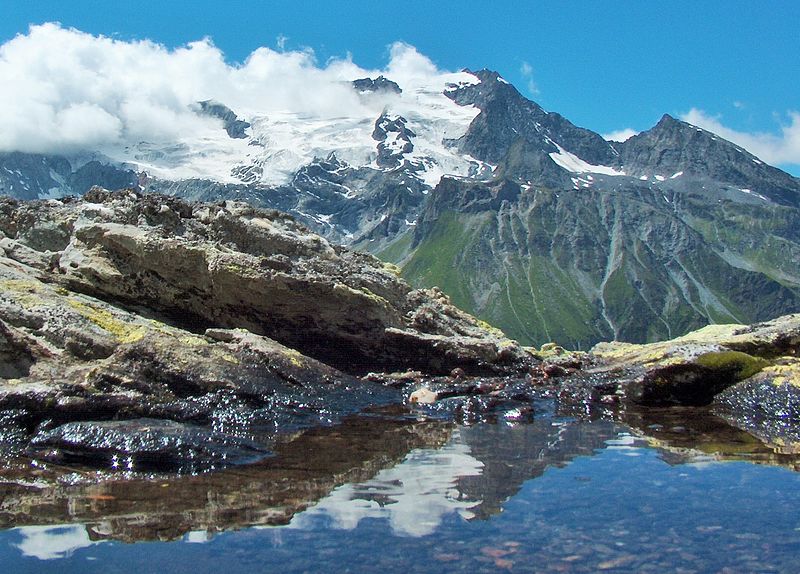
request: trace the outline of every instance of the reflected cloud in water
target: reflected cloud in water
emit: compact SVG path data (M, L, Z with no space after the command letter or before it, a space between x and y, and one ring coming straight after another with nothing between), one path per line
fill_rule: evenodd
M22 541L13 545L20 550L23 556L33 557L43 560L52 560L65 558L71 556L76 550L99 544L104 541L91 540L85 526L80 524L65 526L30 526L13 529L22 536Z
M343 485L306 512L296 515L290 525L294 528L316 528L320 518L325 517L331 527L348 530L355 529L363 519L378 518L387 520L396 535L418 537L434 533L446 516L456 513L466 518L471 518L475 515L469 510L479 502L464 497L457 487L460 478L480 475L485 464L471 456L469 446L463 443L459 432L455 431L449 443L439 449L420 449L413 451L397 466L380 471L373 479L360 483Z

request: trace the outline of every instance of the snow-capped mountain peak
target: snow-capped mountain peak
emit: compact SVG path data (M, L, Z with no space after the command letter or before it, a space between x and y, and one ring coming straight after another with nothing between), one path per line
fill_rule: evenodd
M480 111L476 106L459 104L446 95L446 91L480 83L476 75L466 72L436 74L407 79L402 86L386 77L354 79L351 83L356 103L348 102L336 113L299 111L290 109L264 111L231 109L223 102L208 100L198 102L192 109L206 120L199 131L173 141L156 143L143 141L127 145L112 146L102 151L109 159L161 180L203 179L224 184L242 183L274 186L288 183L302 166L333 153L341 160L354 168L369 167L379 170L395 169L407 161L417 177L430 187L435 186L444 174L465 176L481 168L482 164L446 143L461 138ZM381 121L395 122L379 139L373 137Z

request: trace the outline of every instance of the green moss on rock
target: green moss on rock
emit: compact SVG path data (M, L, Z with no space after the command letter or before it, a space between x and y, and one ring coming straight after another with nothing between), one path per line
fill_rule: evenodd
M696 359L696 363L701 366L720 372L733 374L734 380L739 381L749 378L754 375L769 365L769 362L759 357L755 357L746 353L735 351L720 351L707 353L702 355Z

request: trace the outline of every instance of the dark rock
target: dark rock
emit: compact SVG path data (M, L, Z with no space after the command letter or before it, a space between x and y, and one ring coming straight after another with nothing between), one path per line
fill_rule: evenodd
M212 100L199 101L197 105L199 113L222 120L224 128L230 138L237 139L244 139L248 137L246 131L251 125L250 123L239 119L235 113L229 108L223 104ZM116 189L112 186L111 189Z
M376 120L372 138L378 142L378 156L376 160L377 165L384 168L396 168L401 166L404 160L404 155L413 152L414 146L411 139L417 135L406 126L407 120L401 116L395 116L384 113Z
M13 379L22 378L28 375L35 360L26 345L16 337L8 327L0 319L0 379Z
M69 463L79 462L110 470L141 471L154 470L165 471L196 472L223 467L228 465L254 462L270 454L267 450L253 442L201 428L170 421L151 419L136 419L123 421L102 421L71 422L38 434L31 440L30 455L50 461Z
M402 91L398 84L381 75L374 79L368 77L355 80L352 83L353 87L359 92L364 93L379 92L387 92L399 94L403 92Z

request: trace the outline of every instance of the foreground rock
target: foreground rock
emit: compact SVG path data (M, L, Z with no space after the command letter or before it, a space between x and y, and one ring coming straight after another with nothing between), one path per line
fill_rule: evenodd
M135 419L127 421L73 422L39 433L30 443L29 454L39 459L70 464L77 462L105 468L144 471L151 469L193 473L231 464L253 463L270 454L256 443L222 433L176 422L152 419Z
M5 450L22 452L33 434L36 454L48 445L61 451L55 455L89 459L102 454L125 456L134 452L149 453L155 436L168 447L152 454L167 467L176 467L181 452L198 467L210 466L221 457L233 463L239 456L240 440L255 434L266 450L278 431L284 433L319 424L329 424L344 415L370 406L398 402L397 391L352 377L266 337L243 330L208 329L200 335L36 279L24 265L0 259L0 357L4 375L0 380L0 412ZM186 426L162 428L152 422L122 426L104 425L101 421L144 418L174 421ZM203 434L193 426L211 427L229 436L215 435L216 451L203 450ZM130 437L125 448L118 445L121 434ZM94 421L90 426L69 426L76 421Z
M85 293L110 302L140 306L172 318L198 332L210 327L245 328L354 374L378 369L401 370L410 368L443 374L457 367L474 374L506 374L525 371L532 360L519 346L451 305L448 298L437 290L413 290L392 271L373 257L333 246L286 215L233 202L218 204L189 204L173 198L94 189L79 200L22 203L0 199L0 255L36 270L22 272L73 291Z
M796 356L800 350L800 315L788 315L768 322L751 325L712 325L673 340L645 345L618 343L600 343L592 349L592 355L602 361L603 365L589 373L601 376L614 375L618 382L617 395L629 401L644 405L660 406L673 404L696 405L709 404L718 395L738 383L759 381L779 384L795 382L799 385ZM737 391L729 389L725 396L731 396Z
M673 340L643 345L616 342L598 344L588 353L563 353L544 358L543 370L557 373L553 384L561 400L568 404L593 406L623 412L623 419L629 423L629 416L641 417L643 412L658 408L681 406L707 407L735 426L748 432L783 454L800 453L800 315L795 314L752 325L712 325ZM558 365L579 362L584 366L580 371L567 372Z

